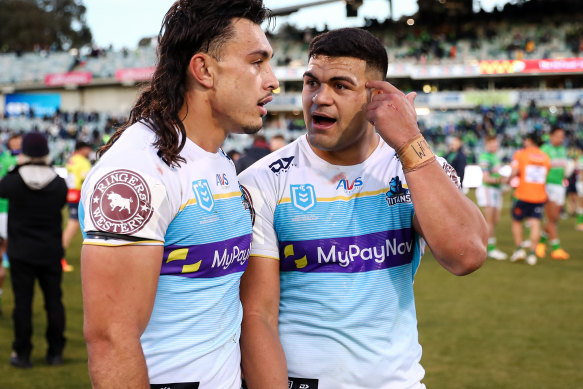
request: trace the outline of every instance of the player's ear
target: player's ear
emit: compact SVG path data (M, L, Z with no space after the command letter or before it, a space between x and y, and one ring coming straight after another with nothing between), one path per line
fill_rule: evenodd
M196 53L191 59L189 64L188 71L193 79L198 83L207 88L212 88L214 84L214 77L213 66L215 61L212 57L207 54L203 53Z

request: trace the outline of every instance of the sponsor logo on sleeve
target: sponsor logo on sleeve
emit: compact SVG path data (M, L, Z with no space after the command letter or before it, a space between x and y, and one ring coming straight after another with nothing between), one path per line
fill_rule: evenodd
M145 179L137 173L127 170L121 169L112 171L101 178L96 184L90 198L90 217L95 227L101 231L123 234L131 234L143 228L150 219L153 213L151 205L151 192Z
M242 185L238 185L240 186L241 194L242 192L241 199L242 203L245 210L249 210L250 212L251 217L252 225L254 225L255 219L255 211L253 207L253 203L252 198L248 190Z

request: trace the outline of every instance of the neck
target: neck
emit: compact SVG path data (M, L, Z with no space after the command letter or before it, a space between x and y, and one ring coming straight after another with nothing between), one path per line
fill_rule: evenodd
M180 111L179 115L184 125L187 138L189 139L207 152L215 153L223 143L226 137L227 133L219 124L217 120L213 118L211 105L207 97L191 92L187 92L185 96L185 102Z

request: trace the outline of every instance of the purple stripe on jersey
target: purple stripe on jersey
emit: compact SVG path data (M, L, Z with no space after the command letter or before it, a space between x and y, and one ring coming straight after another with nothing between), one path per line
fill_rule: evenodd
M316 272L325 273L351 273L372 271L389 268L411 263L413 259L414 243L414 231L410 228L386 231L351 237L342 237L301 241L293 241L281 242L279 246L280 254L280 271Z
M248 263L252 236L250 233L239 237L217 242L206 244L187 246L183 246L173 245L164 247L164 253L160 275L172 275L193 278L211 278L224 276L230 274L244 271Z

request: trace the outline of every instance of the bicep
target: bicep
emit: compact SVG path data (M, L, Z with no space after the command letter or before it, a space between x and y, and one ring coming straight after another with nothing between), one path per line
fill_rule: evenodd
M279 267L279 261L273 258L259 257L251 257L247 268L242 277L241 281L240 294L245 316L259 316L266 320L277 329L277 323L279 310L280 290Z
M124 246L108 247L92 245L84 245L81 254L82 285L85 314L85 324L88 330L94 329L115 328L127 334L134 332L139 336L145 329L149 320L155 298L163 251L163 246Z

